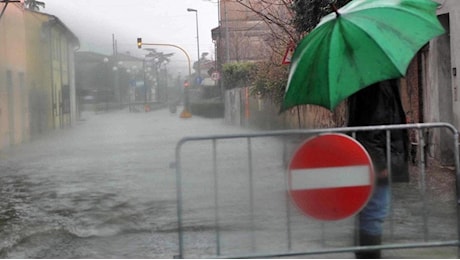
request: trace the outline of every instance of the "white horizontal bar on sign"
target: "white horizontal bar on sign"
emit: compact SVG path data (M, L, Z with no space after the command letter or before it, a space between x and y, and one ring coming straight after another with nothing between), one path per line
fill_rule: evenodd
M300 169L291 170L291 190L321 189L322 188L336 188L371 185L370 174L370 165L356 165L354 166L336 167Z

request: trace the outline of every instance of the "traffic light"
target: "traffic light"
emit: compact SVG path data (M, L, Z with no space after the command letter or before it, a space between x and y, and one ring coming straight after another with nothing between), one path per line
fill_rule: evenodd
M142 38L137 38L137 45L139 49L142 48Z

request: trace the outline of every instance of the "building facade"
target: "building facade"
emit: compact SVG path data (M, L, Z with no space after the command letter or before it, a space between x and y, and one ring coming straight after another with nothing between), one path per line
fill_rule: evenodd
M218 62L222 64L230 62L257 61L266 60L269 46L267 44L268 37L270 34L270 29L258 15L237 1L231 0L219 0L219 27L212 30L212 35L216 45L216 58Z
M459 91L460 81L458 74L460 59L460 36L457 32L460 25L460 1L454 0L435 0L440 4L437 11L438 18L446 30L446 33L434 39L419 51L409 66L406 76L401 79L401 94L408 123L448 122L458 129L460 129L460 95ZM264 49L259 46L259 42L264 42L267 38L266 34L270 34L270 30L264 30L263 26L258 27L262 22L249 10L233 0L221 0L220 5L220 27L213 29L213 38L216 43L218 62L222 64L229 62L255 60L264 58ZM452 136L437 130L429 130L425 134L428 151L427 156L443 164L452 164L453 156ZM309 115L296 115L292 121L296 123L297 117L308 119ZM246 47L245 51L250 53L238 52L240 43ZM411 133L411 142L417 143L417 136ZM331 122L340 126L343 120L339 122ZM310 124L298 122L301 126L305 126ZM292 113L285 113L287 117Z
M460 2L455 0L436 0L440 4L437 13L440 21L446 30L446 33L431 41L430 45L423 50L420 60L420 66L422 85L422 110L424 122L447 122L460 129L460 106L458 88L460 80L457 74L457 70L460 59L460 34L458 33L460 24ZM452 163L449 158L453 158L452 140L445 133L439 132L428 132L429 142L430 154L440 161L447 164Z
M92 52L76 52L76 82L79 104L86 109L118 109L124 107L132 102L141 101L146 101L145 95L148 94L147 100L152 102L152 95L151 91L153 90L152 82L148 82L150 92L147 93L144 87L144 78L146 82L148 74L144 74L145 61L127 54L118 53L115 55L108 55Z
M26 10L21 3L9 3L0 21L0 149L19 144L46 132L50 130L62 128L69 126L76 120L77 110L75 96L75 86L74 51L79 45L78 39L57 17L43 13ZM0 9L4 7L5 3L0 3Z

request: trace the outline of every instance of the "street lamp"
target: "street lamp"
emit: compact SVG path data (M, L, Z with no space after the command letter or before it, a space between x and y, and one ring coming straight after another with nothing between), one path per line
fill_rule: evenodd
M122 90L120 82L120 70L123 69L123 63L122 61L118 61L113 67L112 69L114 73L115 87L115 95L119 103L119 109L122 109L122 96L123 98Z
M195 12L196 16L196 27L197 33L196 31L197 37L197 59L198 57L197 68L198 77L199 79L201 78L200 63L200 58L199 41L199 34L198 17L198 10L190 8L188 8L187 11L190 12Z
M104 80L104 87L101 94L99 90L97 94L98 100L98 105L96 106L99 106L100 99L102 99L105 103L105 110L107 113L108 107L108 94L110 86L109 84L111 83L107 82L107 78L104 79ZM105 74L106 77L108 77L110 76L109 65L109 59L108 57L104 57L103 59L105 70L104 74ZM95 109L99 110L99 107Z

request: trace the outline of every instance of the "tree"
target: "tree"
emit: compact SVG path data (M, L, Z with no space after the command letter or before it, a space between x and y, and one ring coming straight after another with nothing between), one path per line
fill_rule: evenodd
M256 68L256 64L249 62L240 62L238 63L228 63L223 65L223 80L227 89L247 87L253 80L252 76L254 75L254 71Z
M41 1L33 0L25 0L24 3L26 8L33 11L39 11L41 6L42 9L43 8L45 8L45 3Z
M254 79L253 84L252 93L270 99L278 104L282 102L287 82L289 67L280 63L289 44L296 44L317 25L322 17L333 11L332 4L338 9L352 0L252 0L235 0L240 4L244 6L255 13L271 32L265 39L272 51L267 60L258 64L255 73L252 77ZM342 125L344 115L343 108L339 106L336 113L331 113L323 108L311 106L306 106L302 108L297 107L298 121L299 128L303 125L329 126L334 124L338 125ZM307 123L307 119L300 120L302 116L300 110L304 110L304 113L313 115L313 123Z
M294 0L291 7L295 15L292 22L297 32L302 34L310 32L319 22L322 17L332 12L331 5L334 4L338 8L342 7L342 6L351 1L352 0L337 0L333 1L327 0Z
M253 87L251 90L251 94L279 103L283 99L284 91L286 84L286 80L288 76L288 67L273 61L266 61L257 63L257 67L254 71L254 75L250 78L254 79L253 83Z
M292 0L237 0L238 3L253 12L261 21L270 33L265 36L265 41L271 48L273 53L277 54L282 56L284 54L283 50L286 48L279 48L281 47L285 47L292 42L296 43L300 40L301 36L295 29L291 18L295 16L294 10L292 7Z
M260 37L265 43L264 54L267 58L263 61L256 62L256 69L252 71L251 79L253 79L251 93L264 98L272 100L275 103L281 103L286 84L288 72L288 66L282 64L283 55L290 44L298 42L302 35L298 33L293 25L292 18L295 14L292 8L292 0L237 0L238 3L248 9L255 14L255 18L251 17L250 18L259 20L257 27L263 27L264 35Z
M299 41L318 24L321 18L327 14L332 12L332 4L339 8L352 0L274 0L237 0L237 2L257 15L270 31L272 35L268 35L266 41L272 47L272 51L280 55L284 54L283 51L287 45L293 43L295 44Z

